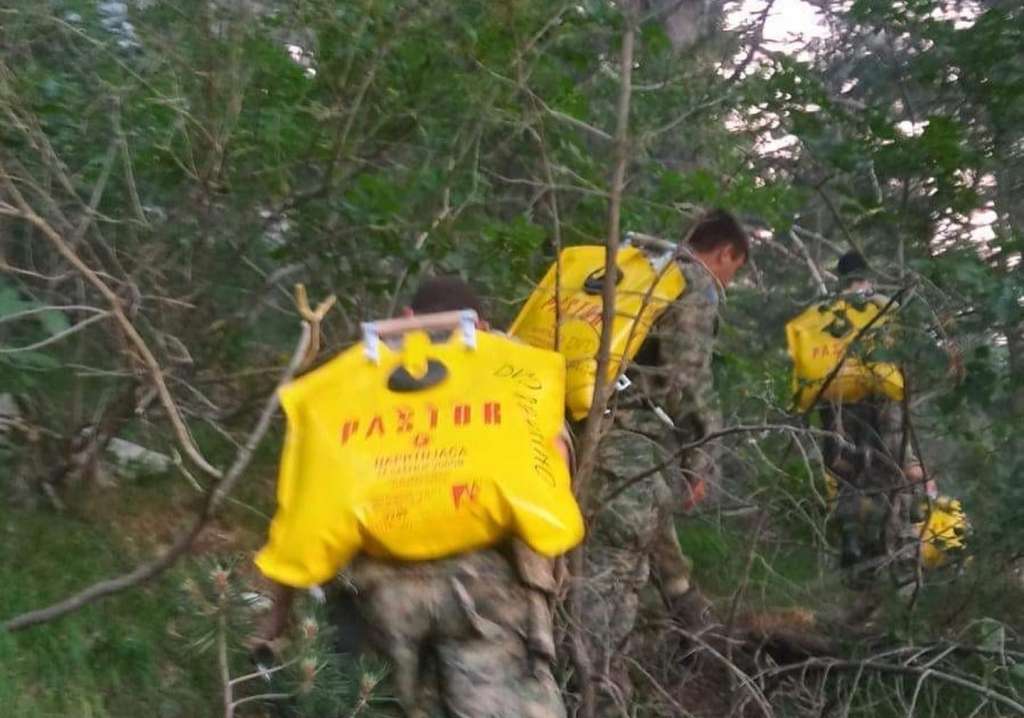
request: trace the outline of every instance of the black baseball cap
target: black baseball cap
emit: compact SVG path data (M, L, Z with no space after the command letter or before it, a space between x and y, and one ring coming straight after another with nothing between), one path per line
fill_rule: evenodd
M836 268L836 273L840 278L847 279L860 278L865 276L868 272L869 267L866 260L862 254L855 250L843 254L839 259Z

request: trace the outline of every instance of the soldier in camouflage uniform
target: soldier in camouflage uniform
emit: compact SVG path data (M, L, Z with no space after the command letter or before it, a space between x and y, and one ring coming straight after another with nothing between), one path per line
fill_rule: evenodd
M565 718L565 708L552 672L554 650L552 610L555 586L552 561L535 553L519 540L511 539L496 547L432 561L414 562L388 561L360 555L345 571L347 582L354 590L354 602L378 651L392 664L394 687L403 711L411 718ZM409 314L474 309L480 314L480 301L471 287L453 277L425 281L413 298ZM292 593L279 585L275 590L275 608L264 631L265 639L273 639L283 631ZM566 460L571 461L567 435L562 441Z
M455 718L564 718L561 695L550 668L554 658L551 605L554 589L551 561L537 555L516 539L503 546L439 560L414 563L391 562L361 557L348 570L358 606L380 651L392 662L396 693L407 715L413 718L448 716Z
M826 467L837 483L837 497L834 515L841 535L841 566L850 571L855 585L863 585L882 564L889 563L897 583L906 584L916 575L918 538L911 525L922 518L918 514L924 490L924 474L919 461L906 440L902 404L882 396L875 396L853 403L833 402L823 403L819 410L823 428L836 434L824 441L823 454ZM837 269L841 284L840 297L853 304L873 303L881 310L893 311L888 297L877 293L867 275L867 263L858 252L849 252L840 258Z
M585 553L582 619L602 705L600 715L622 715L621 708L629 704L631 689L624 658L636 621L641 591L652 577L674 614L692 629L705 620L708 604L691 582L691 562L680 549L673 516L688 509L702 496L704 484L717 484L717 466L711 442L686 453L680 448L721 428L714 394L711 363L721 293L746 261L750 243L740 224L728 213L717 209L701 218L681 248L679 262L686 281L685 293L658 318L628 373L634 385L616 395L609 427L598 448L596 512L591 518Z

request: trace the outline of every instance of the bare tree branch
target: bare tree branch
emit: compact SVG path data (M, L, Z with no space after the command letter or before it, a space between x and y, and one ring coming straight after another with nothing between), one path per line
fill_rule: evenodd
M139 353L155 384L162 404L183 450L193 462L211 476L219 478L223 474L205 459L195 444L167 386L162 369L143 338L124 312L120 298L77 254L50 224L33 210L16 186L4 166L0 163L0 178L17 206L17 210L13 213L0 206L0 213L21 217L40 230L55 248L109 303L115 318L131 343Z
M605 274L603 288L602 328L598 354L593 398L582 436L578 470L574 487L577 498L585 513L589 510L591 481L596 459L602 421L610 394L607 374L610 363L611 336L615 313L615 292L620 232L621 205L629 156L629 123L632 73L636 31L635 18L627 7L620 59L620 92L618 101L615 161L610 191L608 225L605 256ZM581 677L582 702L581 711L582 718L593 718L595 714L596 696L592 668L581 637L576 635L577 668L583 673ZM577 579L584 576L584 546L575 550L570 559L572 573ZM570 612L575 619L579 617L582 603L581 590L576 580L570 599Z
M805 243L801 240L796 231L790 231L789 235L792 242L796 245L804 259L818 289L819 294L823 296L827 294L828 290L821 271L813 259Z
M179 536L172 545L159 556L127 573L112 579L101 581L53 605L25 613L8 620L1 625L5 631L15 631L57 619L106 597L145 583L171 567L191 546L238 482L268 430L279 405L278 394L276 390L267 401L257 422L244 445L238 452L232 465L222 478L210 488L203 506L190 528ZM303 330L290 362L278 383L279 387L290 381L300 368L310 345L312 329L308 322L303 322Z
M90 325L100 320L111 316L111 312L102 312L80 322L43 340L25 346L10 348L0 347L0 354L11 354L34 350L50 345L78 332Z

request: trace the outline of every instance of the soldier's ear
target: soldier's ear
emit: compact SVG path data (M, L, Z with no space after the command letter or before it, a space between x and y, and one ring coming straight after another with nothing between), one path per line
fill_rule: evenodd
M489 322L483 319L478 319L476 323L476 328L481 331L490 331L491 328Z

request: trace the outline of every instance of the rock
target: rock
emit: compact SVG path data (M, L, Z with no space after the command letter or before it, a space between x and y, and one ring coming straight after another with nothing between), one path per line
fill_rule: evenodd
M118 473L128 477L146 473L162 473L170 470L173 464L172 459L167 455L147 449L135 443L117 438L112 438L107 446L107 452L114 460Z

